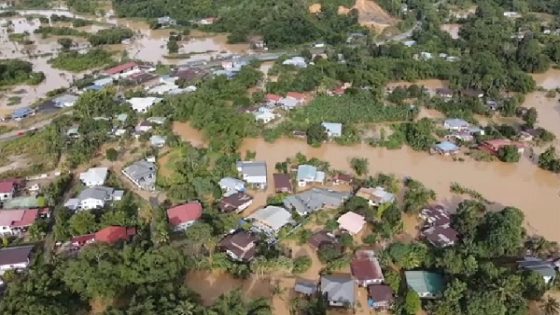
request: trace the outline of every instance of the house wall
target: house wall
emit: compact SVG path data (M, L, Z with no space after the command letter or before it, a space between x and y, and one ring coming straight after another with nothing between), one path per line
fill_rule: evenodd
M80 203L80 208L85 210L101 208L104 207L105 202L102 200L90 198L79 201L81 202Z
M27 260L26 262L16 263L17 264L4 265L0 265L0 275L3 275L6 271L11 270L26 269L29 263Z
M185 222L178 225L174 227L174 231L185 231L187 229L196 222L196 220L192 220L192 221Z
M13 232L10 226L0 226L0 234L3 235L13 235Z
M88 181L84 181L84 184L89 187L96 186L102 186L104 183L104 181L100 180L94 181L96 180L86 180Z
M265 176L244 176L245 179L249 184L257 186L260 188L264 189L266 187L267 183L267 177Z
M14 191L10 192L4 193L0 193L0 200L5 200L12 199L13 197Z

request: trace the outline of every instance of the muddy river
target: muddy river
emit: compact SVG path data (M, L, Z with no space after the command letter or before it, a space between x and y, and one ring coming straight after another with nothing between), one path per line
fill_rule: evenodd
M560 178L556 175L539 169L535 164L525 157L517 164L478 162L467 158L464 162L453 161L447 158L414 151L408 148L397 150L388 150L381 148L374 148L366 144L350 146L342 146L332 143L325 144L320 148L313 148L300 140L283 138L269 144L262 139L246 139L238 152L255 151L257 160L266 160L269 171L269 178L272 178L275 163L283 161L299 152L310 158L313 157L330 162L331 168L351 172L349 161L354 157L364 157L369 160L371 174L380 172L393 174L399 177L409 176L422 182L435 191L439 202L450 207L456 206L462 199L449 192L450 183L456 182L478 191L486 198L497 203L492 207L497 209L506 205L518 207L525 212L527 229L530 234L537 233L551 240L560 241L560 233L557 228L560 217ZM187 141L191 139L200 139L200 133L190 128L185 128L182 123L175 123L174 130ZM265 198L255 198L255 204L264 202ZM179 133L186 130L190 133Z

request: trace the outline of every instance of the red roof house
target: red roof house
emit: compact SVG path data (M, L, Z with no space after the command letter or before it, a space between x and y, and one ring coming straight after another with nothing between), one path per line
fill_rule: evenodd
M281 96L274 94L269 93L269 94L266 95L265 98L268 103L278 103L282 98Z
M176 230L184 230L191 225L202 216L202 205L198 202L192 202L180 205L168 209L167 214L169 222L174 228Z
M482 148L483 148L495 154L502 148L506 146L510 146L512 145L518 148L519 153L523 153L525 147L522 143L514 142L508 139L495 139L486 141L482 144Z
M39 209L12 209L10 210L0 210L0 234L5 235L19 235L32 225L35 222L39 215Z
M373 251L365 250L356 252L356 257L352 260L351 264L351 268L352 274L355 278L358 284L365 287L372 284L379 284L383 282L384 278L379 262L375 256Z
M112 75L124 73L139 67L139 65L135 62L128 62L105 70L105 74L110 75Z
M287 95L287 97L292 98L299 101L304 101L305 99L305 97L303 93L295 92L288 92Z
M17 186L17 181L13 180L3 180L5 181L0 181L0 200L4 200L11 199L13 196L16 190Z
M109 244L113 245L121 241L126 241L130 240L130 238L136 234L136 229L131 227L115 226L110 226L105 228L104 228L95 233L95 242L100 242Z

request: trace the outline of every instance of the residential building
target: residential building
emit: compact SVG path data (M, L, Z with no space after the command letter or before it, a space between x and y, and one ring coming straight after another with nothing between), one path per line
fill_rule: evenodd
M307 67L307 63L305 60L305 58L299 56L295 56L295 57L290 58L283 61L282 64L284 65L288 65L293 66L297 68L305 68Z
M12 270L16 271L26 269L30 263L31 253L33 249L32 245L27 246L9 247L0 248L0 276L4 274L7 271Z
M227 196L238 192L242 192L245 191L245 182L239 179L231 177L224 177L219 181L219 185L224 195Z
M494 154L497 154L503 147L510 146L515 146L520 154L524 153L525 146L524 144L516 142L514 142L508 139L492 139L494 140L489 140L485 141L482 145L482 148L485 149Z
M471 126L471 124L466 121L462 119L454 118L450 119L446 119L444 122L443 127L448 130L453 131L464 131L468 130Z
M285 209L281 207L273 206L268 206L264 208L259 210L258 210L252 214L247 218L253 222L253 226L256 230L261 231L269 235L276 235L281 228L289 224L293 223L292 216L290 212Z
M184 231L198 220L201 218L203 209L201 204L198 202L190 202L167 209L167 213L168 221L175 231Z
M83 210L100 209L104 207L108 202L113 201L117 201L121 200L123 195L123 191L113 189L115 188L102 186L93 186L85 189L75 198L69 199L64 206L72 210Z
M374 284L368 286L368 306L373 309L378 310L385 310L391 308L394 302L393 291L390 286L383 284Z
M95 242L105 243L107 244L114 245L120 242L125 242L130 240L136 233L136 229L132 227L116 226L109 226L100 230L94 234L94 238Z
M52 100L55 107L61 108L72 107L73 107L76 102L79 98L78 96L71 94L64 94L57 97Z
M153 128L152 124L147 121L141 121L135 128L135 132L139 134L145 133L151 131Z
M295 108L304 104L305 102L305 96L303 93L295 92L288 92L286 96L279 101L279 105L284 109L287 110L291 110Z
M251 49L256 50L262 50L266 51L267 49L266 43L265 42L263 36L253 36L249 38L249 42Z
M480 98L484 97L484 92L479 90L473 89L465 89L461 91L461 94L466 97L476 98Z
M330 306L341 307L346 307L353 308L356 302L356 285L354 280L351 275L341 274L343 275L326 275L321 277L320 284L320 290L323 295L325 295Z
M378 186L374 188L368 187L369 188L363 187L356 192L356 196L361 198L366 199L371 206L378 206L387 203L393 203L395 200L395 195L391 193L386 191L384 187Z
M333 180L333 184L336 185L344 184L347 185L351 185L353 182L353 178L351 175L343 173L338 173L334 176Z
M221 211L227 213L232 212L239 213L243 211L249 207L253 203L253 198L249 195L243 192L236 192L223 197L220 203L219 207Z
M3 180L5 181L0 181L0 201L8 200L13 198L16 192L18 185L17 186L17 181L13 180Z
M289 193L293 191L291 180L290 176L288 174L284 174L276 173L278 174L273 174L273 178L275 190L278 193Z
M280 102L282 99L282 97L278 95L274 94L268 93L265 97L266 104L270 106L275 106L280 103Z
M302 294L306 296L313 296L316 294L317 290L317 283L310 281L309 281L298 279L295 284L294 287L294 291L300 294Z
M19 236L27 230L36 220L39 216L40 212L40 209L11 209L7 210L0 210L0 234L3 236ZM42 212L46 210L48 214L48 209L41 209Z
M256 188L261 189L265 189L267 186L267 168L265 162L257 161L240 161L236 163L237 169L241 176L247 183Z
M277 116L274 112L274 111L266 107L259 107L257 111L253 112L254 117L255 115L255 120L264 124L266 124L270 122L276 118Z
M407 286L418 294L420 298L437 298L441 296L445 287L444 282L442 275L433 272L423 271L405 271L405 275Z
M144 160L140 160L126 167L121 172L130 180L140 189L147 190L155 191L155 186L157 171L157 167L155 163L149 162Z
M166 142L166 137L164 136L156 135L152 135L149 140L152 147L161 148L165 146Z
M339 223L339 228L348 232L353 235L358 234L363 228L366 223L365 219L362 215L349 211L338 218L337 222Z
M449 88L437 88L435 91L436 95L444 99L451 99L453 96L453 90Z
M532 271L542 276L543 279L546 285L547 284L553 283L557 276L554 263L551 261L545 261L537 257L524 257L524 260L518 261L518 265L520 269Z
M162 100L161 98L153 97L133 97L126 101L131 105L131 106L134 111L141 113L145 113L154 105L158 103Z
M118 78L124 74L125 76L128 72L132 72L135 70L139 69L139 65L135 62L129 62L122 64L105 70L104 73L109 76L111 76L115 78Z
M308 241L310 246L314 249L319 251L322 247L326 246L339 247L342 251L342 247L339 242L335 235L329 232L325 231L320 231L312 234Z
M299 215L306 215L322 209L330 209L339 208L344 202L344 201L350 197L350 193L334 191L325 189L313 188L313 189L289 196L284 199L284 206L288 209L296 211Z
M108 167L95 167L89 169L85 172L80 173L79 177L81 182L85 185L89 187L100 186L104 185L108 175Z
M453 155L458 153L460 149L458 146L451 142L447 141L444 141L437 144L433 147L433 152L443 155L447 156L449 155Z
M165 16L157 18L157 24L163 27L172 26L177 25L176 20L168 16Z
M351 263L351 268L352 274L356 281L359 286L367 287L368 285L375 284L379 284L383 283L384 279L383 273L374 252L371 250L358 250L355 257Z
M429 207L422 209L419 214L420 219L425 220L424 225L429 227L434 226L444 226L442 227L450 226L451 222L451 215L448 210L441 205L434 205Z
M250 233L242 230L241 230L227 236L220 241L220 246L227 254L231 259L238 261L247 262L251 261L254 257L256 253L256 242L258 241L257 237Z
M421 233L424 238L432 245L439 248L443 248L455 245L458 240L458 232L450 226L433 226L423 230Z
M324 127L329 138L334 138L341 137L342 135L342 125L341 123L323 122L322 121L322 126Z
M297 177L298 187L304 187L308 184L313 183L317 183L321 184L325 182L324 181L326 176L324 172L317 170L317 167L310 165L298 165Z
M35 115L35 111L32 109L28 107L22 107L24 108L19 108L13 111L11 115L12 119L18 121L27 117Z

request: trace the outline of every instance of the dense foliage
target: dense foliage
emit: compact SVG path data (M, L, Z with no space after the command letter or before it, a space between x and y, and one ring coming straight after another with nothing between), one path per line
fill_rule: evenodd
M112 61L111 54L104 50L100 49L93 49L83 54L75 51L71 52L63 52L55 58L51 60L53 67L69 71L78 72L101 67L110 64Z
M100 30L96 33L89 36L88 41L94 46L114 44L120 44L124 40L130 38L134 35L133 31L127 28L119 27L115 27L113 28Z
M34 73L32 68L32 64L26 61L15 59L7 59L5 60L0 60L0 86L11 85L23 83L37 84L41 82L44 78L44 73Z

